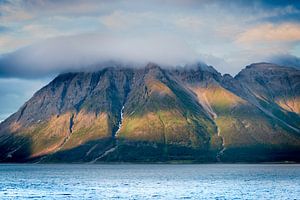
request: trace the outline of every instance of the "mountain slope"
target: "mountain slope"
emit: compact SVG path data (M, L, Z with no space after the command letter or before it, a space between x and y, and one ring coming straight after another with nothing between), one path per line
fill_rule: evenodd
M247 94L248 91L243 88L252 86L245 81L239 79L240 75L234 78L228 75L222 76L216 71L211 69L207 70L202 70L200 65L192 70L183 70L174 72L181 79L184 84L197 94L200 103L206 107L207 112L213 116L218 127L218 135L222 137L222 144L223 148L218 156L224 161L255 161L289 159L295 155L290 155L290 151L299 151L299 132L297 126L291 126L298 123L294 121L299 118L299 114L287 112L283 118L274 116L269 108L265 108L257 103L257 97L252 94ZM255 76L247 76L249 80L255 79ZM288 118L289 114L294 115L294 119ZM298 84L300 79L297 79L294 85ZM264 81L268 81L269 77L265 77ZM277 69L281 67L272 65ZM289 94L294 94L290 90ZM291 69L285 69L288 71Z
M123 159L127 160L131 153L135 156L130 158L130 160L139 160L143 157L147 157L144 159L163 160L172 158L176 159L202 157L206 155L203 159L210 160L214 159L207 155L211 151L215 151L219 148L211 142L210 138L216 135L217 131L215 123L205 111L202 106L198 103L194 94L171 77L169 73L158 66L154 64L149 64L145 69L139 70L134 78L135 80L124 107L124 116L121 129L119 131L117 137L122 143L123 152L119 155L119 159ZM157 155L148 155L136 156L134 152L142 152L146 155L145 150L139 150L138 146L147 147L148 151L157 152ZM123 148L129 146L130 148Z
M164 69L152 63L142 68L135 68L119 65L110 65L96 72L68 73L60 75L39 91L14 114L0 124L0 161L5 162L88 162L111 161L152 161L192 160L196 162L237 161L282 161L287 160L300 161L300 119L299 112L300 70L282 67L267 63L252 64L244 69L234 78L229 75L223 76L212 67L201 64L190 65L182 68L176 68Z

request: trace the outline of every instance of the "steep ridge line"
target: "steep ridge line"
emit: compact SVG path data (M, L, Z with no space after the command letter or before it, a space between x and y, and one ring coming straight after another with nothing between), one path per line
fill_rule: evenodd
M250 88L246 86L242 85L245 90L245 91L249 91L249 93L247 93L248 98L250 103L251 103L258 108L264 113L270 117L272 117L272 118L277 120L282 123L286 126L298 133L300 133L300 130L299 129L292 126L284 121L280 119L274 115L269 111L262 106L260 104L257 100L254 94Z

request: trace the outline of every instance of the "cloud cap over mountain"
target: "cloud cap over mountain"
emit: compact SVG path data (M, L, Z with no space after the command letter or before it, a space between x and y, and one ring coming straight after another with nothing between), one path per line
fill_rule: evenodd
M114 44L118 44L122 40L120 47L109 46L108 53L113 47L120 55L114 57L126 57L140 60L142 57L155 62L158 55L165 56L164 62L170 63L177 54L181 63L182 54L187 53L185 46L179 54L176 39L164 46L165 41L156 35L162 35L166 38L173 37L180 38L181 42L185 43L191 54L206 58L210 65L215 65L223 73L236 73L244 66L250 63L263 61L267 57L274 54L290 54L300 57L299 40L300 22L300 3L296 1L270 1L266 0L244 1L223 1L217 0L209 1L183 0L169 1L114 1L76 0L71 2L47 0L37 1L9 1L0 1L0 52L5 54L35 43L46 44L45 51L49 48L47 42L40 42L48 39L60 41L62 36L67 40L72 40L76 34L81 45L62 43L58 48L63 50L70 45L69 53L65 51L66 57L76 57L73 62L77 64L80 57L94 58L101 48L95 50L94 35L105 35L103 40L112 34L116 41L109 40ZM61 50L55 50L55 52L49 51L47 56L42 54L44 60L49 61L49 65L53 64L57 54L61 55ZM32 63L27 63L29 58L23 58L26 53L23 48L21 57L19 52L14 62L20 63L26 61L23 65ZM133 48L142 46L136 43L145 43L140 51ZM125 47L130 49L121 53L120 49ZM85 48L84 54L77 57L78 53L82 53ZM58 61L65 61L58 56ZM78 46L82 46L82 50L78 50ZM48 71L48 66L45 66L45 71ZM99 46L106 45L99 42ZM191 57L184 56L184 60ZM170 53L169 48L175 51ZM149 40L150 36L150 42L139 40ZM56 46L60 42L54 42ZM6 65L7 69L12 67ZM25 49L30 51L30 47ZM35 64L41 62L37 60ZM91 38L87 39L88 34Z
M15 52L4 55L0 59L0 76L9 77L35 77L46 76L50 74L55 74L67 71L90 70L93 65L110 61L117 61L125 63L131 63L143 65L148 62L154 62L164 66L171 66L195 62L197 58L195 53L185 42L174 36L166 36L159 34L154 36L147 35L127 38L105 34L82 34L77 36L61 37L51 39L26 47Z

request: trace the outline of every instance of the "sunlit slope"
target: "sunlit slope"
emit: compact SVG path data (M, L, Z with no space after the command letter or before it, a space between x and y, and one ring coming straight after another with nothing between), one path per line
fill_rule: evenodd
M191 73L187 71L176 73L179 78L197 95L200 104L202 104L206 111L212 115L218 127L218 133L222 138L223 148L219 155L219 159L224 160L257 161L266 160L266 156L275 160L279 157L289 158L289 155L283 152L290 151L298 151L300 143L299 133L294 129L288 126L279 119L273 117L267 114L265 110L253 103L252 99L243 94L244 91L241 92L235 89L239 87L240 83L232 78L231 83L226 83L228 77L222 78L219 73L200 70L196 70ZM235 88L230 88L233 82Z
M217 134L216 126L213 121L197 101L196 96L187 89L183 87L170 77L166 72L156 65L152 64L141 72L145 76L138 76L125 104L125 111L121 129L118 133L117 138L129 145L130 142L139 142L154 143L158 144L158 149L162 150L162 156L171 157L185 155L184 151L180 152L177 148L189 148L199 152L200 157L202 152L216 151L219 147L210 139Z
M238 82L239 81L244 89L244 96L248 98L252 103L265 108L269 112L271 116L275 117L283 121L286 125L294 128L300 132L300 119L299 114L300 100L299 102L300 94L300 71L292 68L289 68L267 63L256 63L248 66L239 73L235 78Z
M112 142L112 132L116 128L118 119L119 109L124 98L126 88L122 87L127 83L130 72L117 70L106 69L99 72L91 73L71 73L60 75L49 84L36 93L20 110L1 124L1 136L0 141L3 148L2 160L12 161L19 160L19 153L24 160L42 157L43 160L54 159L60 159L64 151L69 151L80 146L80 152L76 151L76 155L68 153L67 158L71 155L72 160L81 160L88 152L92 157L96 157L105 150L106 146L110 146ZM101 144L103 139L105 142L104 146ZM93 143L101 143L98 145Z

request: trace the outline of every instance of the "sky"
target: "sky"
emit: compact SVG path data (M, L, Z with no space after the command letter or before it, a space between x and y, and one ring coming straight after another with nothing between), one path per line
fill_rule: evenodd
M229 73L234 75L250 63L266 61L280 64L299 65L300 61L300 1L278 0L259 0L255 1L237 0L232 1L210 0L131 0L125 1L73 0L0 0L0 121L14 112L40 88L58 74L67 71L88 69L92 65L96 63L111 60L140 63L155 62L164 66L182 65L191 62L201 61L213 66L222 73Z

